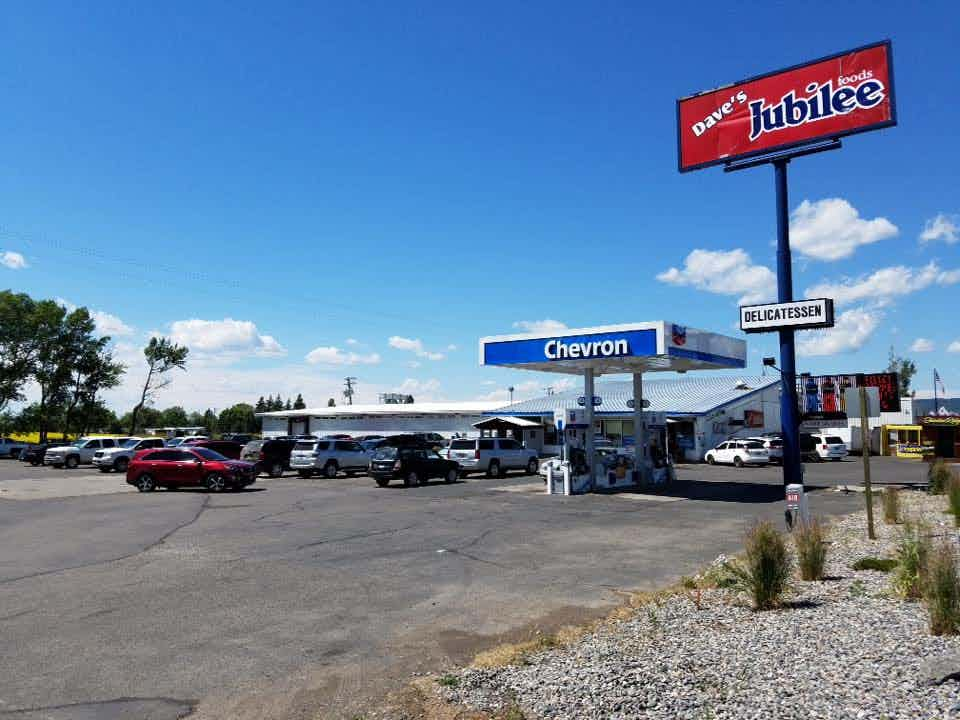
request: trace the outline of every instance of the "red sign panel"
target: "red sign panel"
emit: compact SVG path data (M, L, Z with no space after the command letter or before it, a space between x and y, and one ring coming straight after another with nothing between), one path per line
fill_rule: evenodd
M677 101L679 169L683 172L746 157L889 126L896 124L891 47L888 41L860 48L695 95Z

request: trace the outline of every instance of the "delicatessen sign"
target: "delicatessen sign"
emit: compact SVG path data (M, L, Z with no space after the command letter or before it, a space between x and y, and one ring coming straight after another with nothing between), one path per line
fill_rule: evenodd
M795 329L826 328L834 326L834 316L833 299L818 298L792 302L744 306L740 306L740 329L746 333L768 332L786 328Z
M683 172L737 159L894 125L896 121L891 50L889 40L735 83L679 100L677 106L679 169Z

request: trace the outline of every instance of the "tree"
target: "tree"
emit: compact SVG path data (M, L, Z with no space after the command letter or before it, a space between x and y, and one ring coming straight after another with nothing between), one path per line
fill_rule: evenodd
M186 370L186 361L189 351L187 347L177 345L167 338L152 337L144 350L144 354L148 368L148 373L143 388L140 401L134 408L131 419L129 434L134 435L137 427L138 417L145 404L152 401L158 392L170 384L173 380L166 374L171 370L177 368Z
M172 406L161 411L160 416L160 425L167 427L185 427L191 425L186 411L180 406Z
M31 377L36 347L34 327L36 304L27 294L16 294L6 290L0 293L0 412L11 402L25 399L20 390Z
M102 427L105 423L102 405L98 398L100 391L118 386L126 367L121 363L115 361L111 350L107 348L110 337L103 337L98 339L90 338L80 341L79 354L71 370L69 395L64 416L63 432L67 435L73 428L76 420L79 434L85 434L90 426ZM111 411L112 420L117 420Z
M263 396L260 396L255 406L255 412L260 413L267 411L267 404L265 401Z
M204 413L200 424L206 429L208 433L212 435L218 432L219 428L217 415L209 407Z
M302 410L306 408L306 405L302 397L302 394L298 393L297 397L292 406L294 410Z
M915 363L911 359L896 355L894 347L891 345L888 358L888 365L885 372L894 372L898 374L900 394L900 397L906 397L911 396L911 387L912 379L917 371Z
M219 432L240 432L247 433L254 432L256 428L256 419L254 416L254 407L245 403L240 403L221 411L218 421Z
M327 404L328 407L335 407L336 403L334 398L329 398Z
M411 395L406 395L404 399L404 404L413 404L414 402L414 397Z
M290 399L288 398L286 401L284 408L286 410L292 410L292 404Z

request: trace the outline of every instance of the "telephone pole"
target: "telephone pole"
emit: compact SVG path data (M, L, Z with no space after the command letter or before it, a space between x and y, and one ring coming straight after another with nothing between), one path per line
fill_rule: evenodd
M355 391L355 384L358 378L351 376L345 377L345 388L343 392L344 397L348 405L352 405L352 402Z

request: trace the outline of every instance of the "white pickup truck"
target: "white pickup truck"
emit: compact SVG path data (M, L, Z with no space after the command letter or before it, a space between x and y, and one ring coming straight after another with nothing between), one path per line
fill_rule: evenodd
M88 464L92 462L95 453L99 450L118 447L130 437L97 437L95 438L80 438L74 445L62 446L48 449L44 456L44 464L56 467L76 468L81 463Z
M19 458L21 451L28 447L28 443L17 441L7 437L0 438L0 457Z
M125 473L130 461L135 454L143 450L161 448L165 447L165 439L157 437L152 438L130 438L115 448L108 448L95 451L91 462L102 472L108 472L114 470L120 473Z

